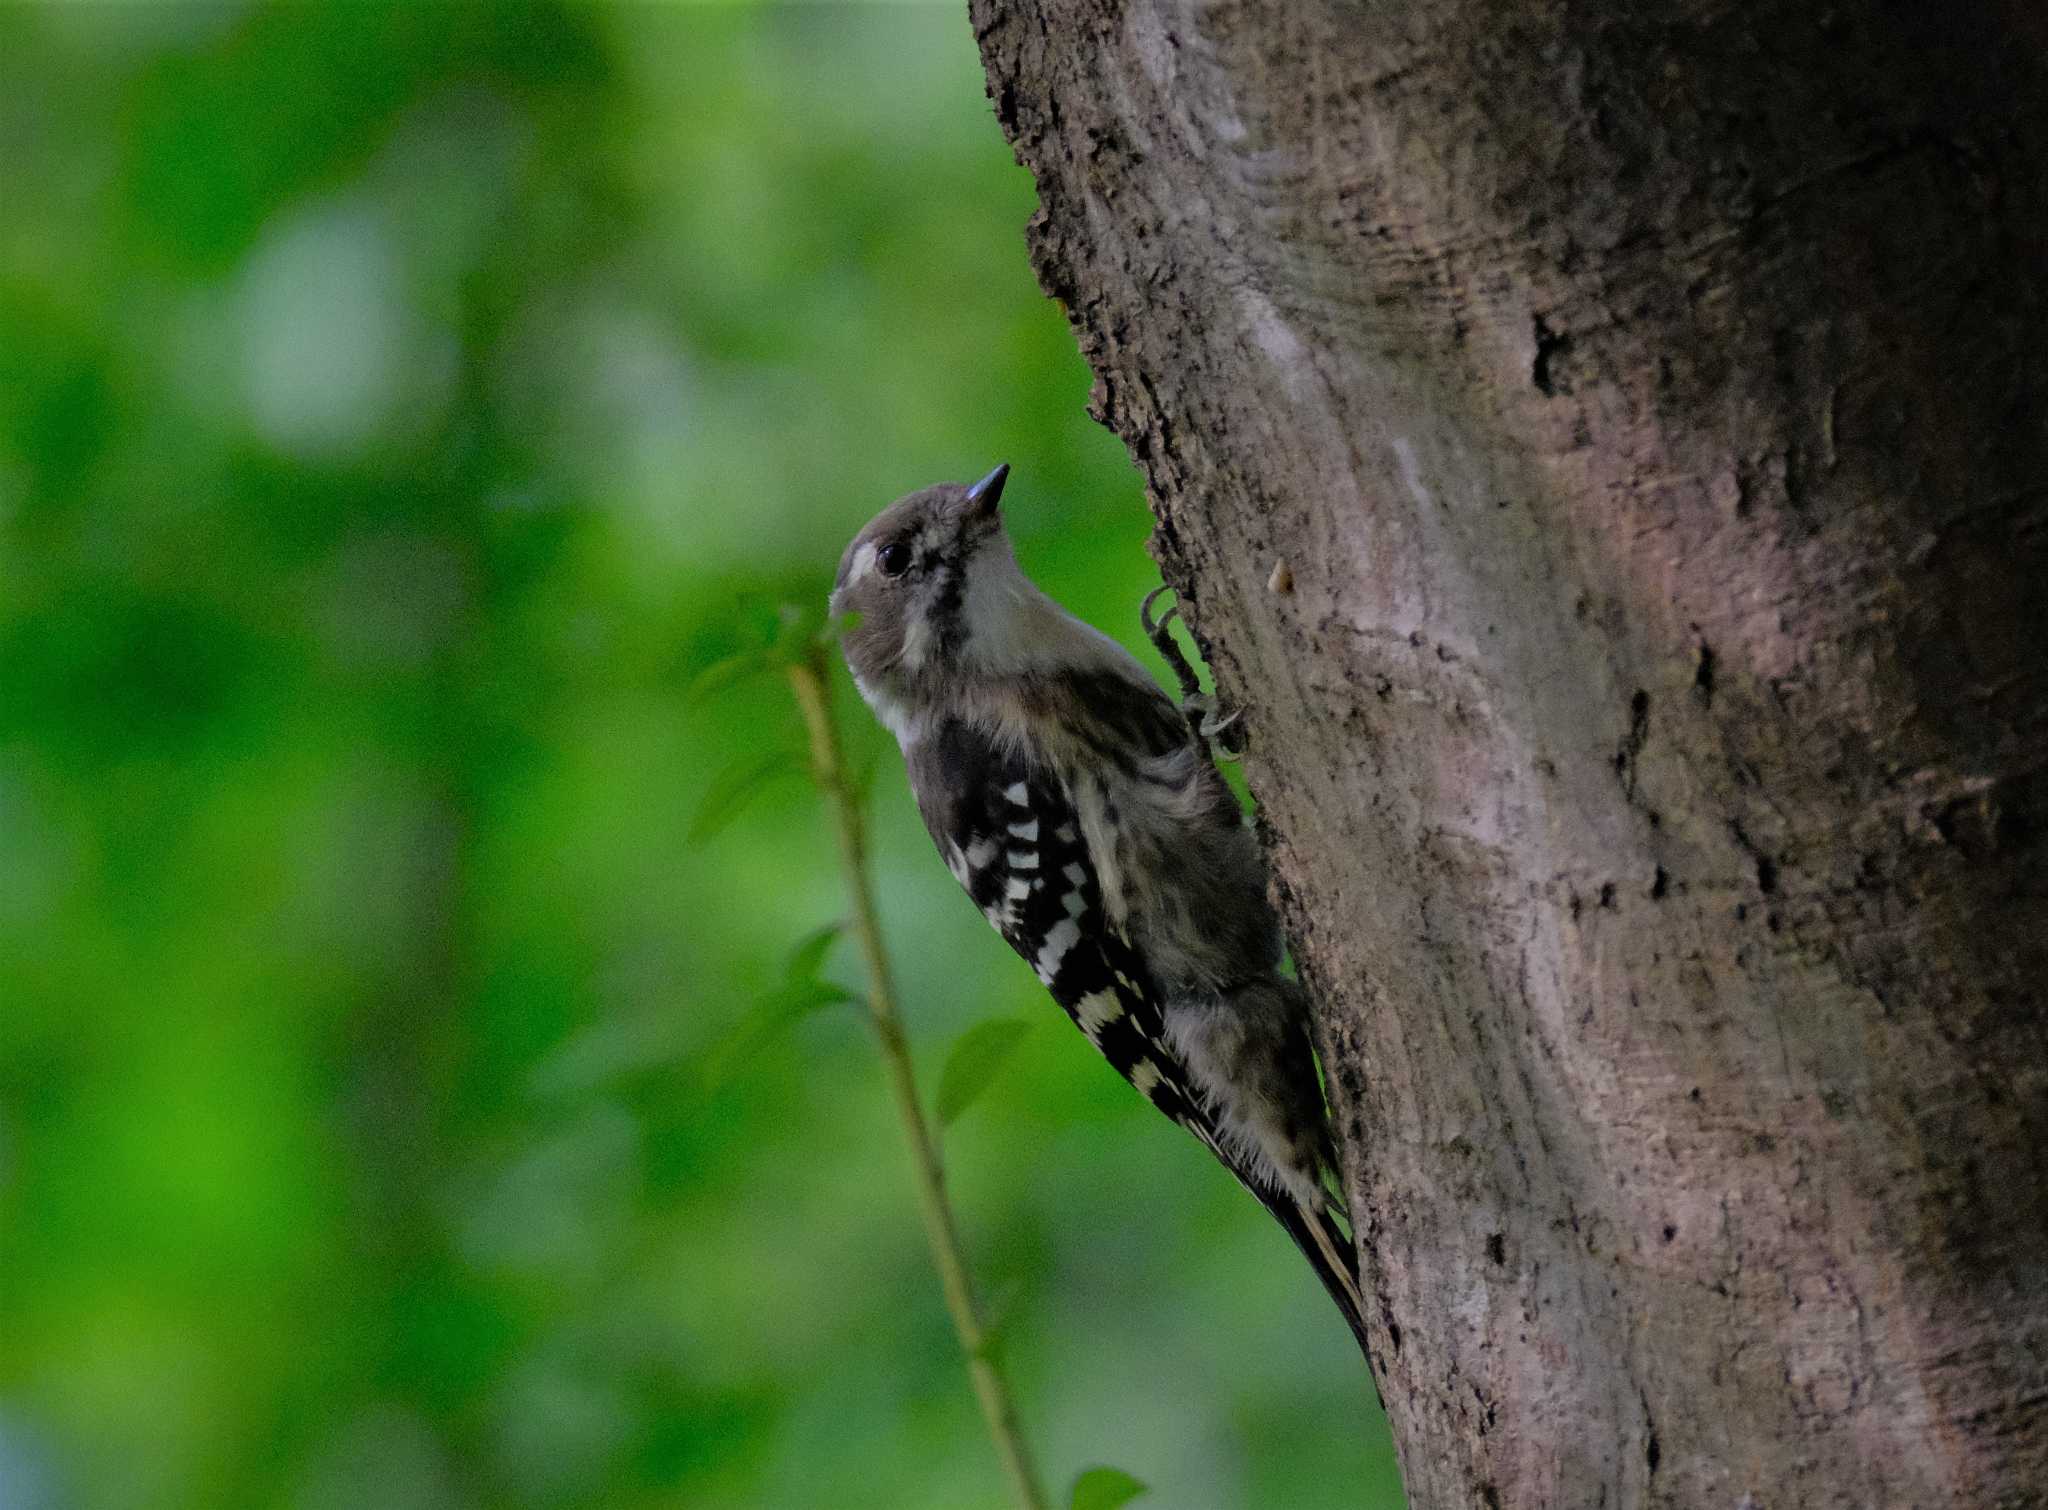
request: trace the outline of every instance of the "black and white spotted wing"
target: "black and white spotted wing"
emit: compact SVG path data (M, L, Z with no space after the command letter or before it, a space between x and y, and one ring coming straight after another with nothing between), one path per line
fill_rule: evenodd
M948 723L918 755L940 766L916 782L928 826L952 870L995 928L1034 969L1051 994L1112 1066L1161 1110L1213 1145L1206 1115L1195 1101L1178 1062L1164 1043L1162 1005L1141 959L1107 917L1072 795L1056 772L1021 755L1004 755L987 739L961 723Z
M998 931L1034 969L1055 999L1109 1062L1159 1109L1199 1139L1276 1217L1316 1272L1370 1358L1356 1272L1342 1256L1351 1244L1327 1211L1302 1206L1220 1136L1213 1116L1165 1040L1163 1007L1150 973L1123 933L1109 922L1072 793L1056 771L1021 754L1007 753L962 723L948 723L911 751L911 760L927 764L912 775L925 822L957 878Z

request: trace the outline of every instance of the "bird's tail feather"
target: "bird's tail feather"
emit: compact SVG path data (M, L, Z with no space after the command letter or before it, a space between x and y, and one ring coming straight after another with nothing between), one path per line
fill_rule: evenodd
M1284 1192L1260 1192L1260 1197L1298 1247L1345 1318L1363 1354L1371 1362L1371 1346L1366 1329L1363 1301L1353 1243L1326 1210L1305 1208Z

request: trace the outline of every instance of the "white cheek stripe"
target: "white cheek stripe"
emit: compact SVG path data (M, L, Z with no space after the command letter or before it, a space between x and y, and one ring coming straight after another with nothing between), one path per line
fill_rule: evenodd
M901 663L904 669L914 673L923 666L930 648L931 634L928 622L921 615L912 617L905 632Z
M922 738L922 727L906 708L856 676L853 681L860 694L882 724L897 738L899 745L906 750Z

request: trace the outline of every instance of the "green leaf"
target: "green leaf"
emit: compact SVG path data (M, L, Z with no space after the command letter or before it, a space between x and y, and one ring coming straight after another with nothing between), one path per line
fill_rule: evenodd
M962 1034L949 1053L940 1078L935 1112L941 1127L949 1127L988 1089L1023 1035L1033 1027L1029 1021L1018 1018L996 1018L977 1024Z
M795 945L784 965L784 979L791 983L806 982L815 979L826 955L845 927L844 922L834 921L808 934Z
M1022 1303L1024 1288L1020 1281L1011 1280L985 1302L981 1343L974 1356L998 1362L1013 1326L1025 1308Z
M739 595L735 605L735 618L745 635L764 651L774 643L781 620L777 605L764 594L754 591L748 591Z
M767 654L770 663L779 668L802 661L820 641L826 618L822 611L810 605L786 602L779 607L777 628Z
M729 1028L703 1058L702 1077L706 1091L721 1088L740 1067L780 1033L825 1007L860 1001L858 997L843 988L821 980L811 979L786 983L754 1002L743 1016Z
M685 691L685 700L691 707L702 703L729 687L773 670L773 666L766 652L758 648L735 654L711 665L692 678Z
M793 751L775 749L739 760L728 766L715 777L699 803L686 837L686 843L693 845L702 843L721 831L735 819L748 801L773 780L800 772L801 763Z
M1069 1510L1114 1510L1149 1492L1148 1486L1130 1475L1113 1467L1102 1466L1086 1470L1076 1478L1070 1493Z
M721 1037L705 1056L703 1078L708 1091L722 1087L737 1067L773 1037L814 1012L831 1005L859 1003L859 996L817 975L830 948L845 929L843 922L835 921L808 933L794 946L785 962L783 982L760 998Z

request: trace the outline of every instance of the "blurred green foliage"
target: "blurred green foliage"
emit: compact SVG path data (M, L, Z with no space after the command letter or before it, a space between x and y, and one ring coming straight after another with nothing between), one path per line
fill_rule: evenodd
M719 769L795 737L795 716L773 683L685 697L761 604L822 598L843 540L908 488L1014 462L1008 509L1025 564L1057 597L1128 640L1148 568L1141 490L1116 443L1082 415L1088 380L1060 314L1033 286L1019 233L1034 200L988 112L969 25L957 6L663 8L95 6L0 9L0 1507L988 1506L1001 1492L925 1258L901 1147L857 1015L832 1005L706 1074L799 940L841 906L815 797L792 779L694 848L690 816ZM1030 1033L947 1143L955 1192L1049 1479L1114 1461L1169 1507L1397 1505L1386 1433L1344 1328L1280 1233L1185 1136L1152 1115L1068 1030ZM943 1047L984 1017L1058 1018L928 850L890 748L841 689L857 760L876 762L877 867L929 1094Z

